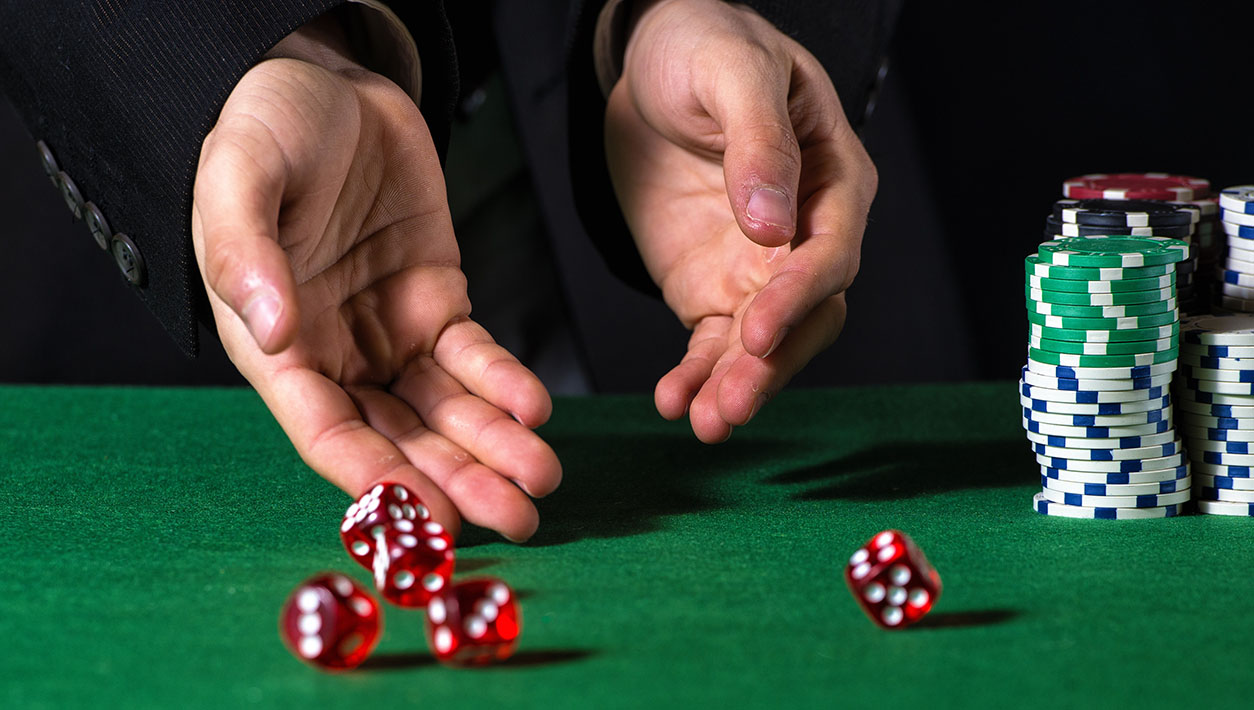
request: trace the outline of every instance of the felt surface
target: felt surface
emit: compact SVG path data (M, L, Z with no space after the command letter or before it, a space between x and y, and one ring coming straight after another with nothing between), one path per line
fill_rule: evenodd
M1254 520L1201 516L1155 521L1081 521L1045 518L1029 510L1039 475L1019 427L1015 386L1006 384L799 391L782 395L726 444L710 448L695 441L684 423L663 423L642 397L561 399L544 433L564 460L563 488L541 503L542 531L526 546L509 545L478 529L465 532L459 552L459 575L482 573L506 578L523 599L524 633L514 660L482 670L447 670L430 660L417 612L385 606L385 640L364 668L342 675L321 674L290 657L277 638L277 613L289 589L320 570L339 569L370 582L340 547L337 524L350 499L305 468L254 393L237 390L0 388L0 522L6 544L0 566L0 706L16 708L107 707L341 707L403 702L424 707L885 707L1246 706L1251 663ZM862 615L841 581L845 559L876 532L893 526L912 535L942 575L945 592L925 622L902 632L881 632Z

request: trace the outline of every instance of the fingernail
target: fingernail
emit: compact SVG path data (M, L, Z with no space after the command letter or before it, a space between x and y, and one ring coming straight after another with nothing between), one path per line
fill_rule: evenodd
M749 418L751 421L757 414L757 410L761 409L762 405L766 404L766 400L770 400L771 395L762 392L754 401L754 410L750 411Z
M241 314L247 327L259 346L263 346L269 339L276 325L282 309L280 302L276 295L264 288L261 292L253 295L243 309Z
M752 193L746 208L749 217L756 221L779 227L787 228L791 226L793 221L790 201L785 193L777 189L764 187L757 189Z
M771 345L766 353L761 357L764 359L773 353L783 341L789 331L788 327L779 329Z

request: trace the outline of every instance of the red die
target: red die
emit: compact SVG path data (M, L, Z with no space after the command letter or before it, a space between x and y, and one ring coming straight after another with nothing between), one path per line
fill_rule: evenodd
M439 661L452 665L477 665L508 658L513 654L521 629L521 611L516 602L516 596L504 582L492 577L461 582L432 597L427 607L427 634L430 645Z
M884 628L902 628L916 622L928 613L941 592L941 579L922 552L908 536L897 530L886 530L878 534L851 557L845 571L846 582L866 614L878 625Z
M382 622L379 607L372 597L351 579L339 573L326 573L305 581L290 594L280 614L280 636L290 651L300 659L323 668L337 670L354 668L369 656L380 638Z
M341 538L351 557L367 569L372 569L375 550L375 532L382 532L383 526L396 521L407 521L412 524L430 519L430 513L417 496L404 486L397 483L380 483L363 495L347 509L341 527Z
M373 566L375 586L388 602L404 607L424 607L433 594L445 588L454 574L455 556L452 538L438 522L427 521L416 528L409 520L396 520L376 533Z

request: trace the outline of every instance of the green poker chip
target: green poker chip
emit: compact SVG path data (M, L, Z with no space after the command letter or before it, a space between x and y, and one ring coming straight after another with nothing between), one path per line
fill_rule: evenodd
M1138 367L1176 361L1179 353L1178 347L1151 353L1112 355L1077 355L1053 352L1029 347L1029 358L1038 362L1054 366L1111 368L1118 367Z
M1174 284L1166 287L1153 290L1120 292L1116 293L1077 293L1043 290L1031 288L1025 288L1025 296L1035 302L1065 305L1100 306L1143 304L1173 299L1177 296Z
M1155 340L1110 342L1106 343L1088 343L1033 337L1029 337L1029 346L1051 352L1081 355L1109 355L1153 353L1178 348L1178 337L1167 337Z
M1118 293L1144 291L1166 288L1177 285L1175 273L1155 277L1127 279L1110 281L1102 280L1075 280L1044 278L1029 274L1025 282L1028 288L1046 291L1089 294L1106 293Z
M1027 317L1030 323L1052 328L1093 331L1091 330L1130 330L1172 325L1178 321L1178 314L1174 311L1144 316L1110 317L1104 318L1043 315L1029 311Z
M1157 314L1175 310L1177 304L1175 299L1167 299L1144 304L1115 305L1107 306L1086 306L1043 303L1028 297L1026 303L1028 312L1043 315L1092 318L1118 318Z
M1189 244L1181 240L1161 237L1107 236L1076 236L1043 242L1038 248L1038 256L1043 262L1061 266L1134 268L1147 266L1173 264L1189 258Z
M1158 277L1175 273L1175 267L1170 264L1127 268L1115 267L1105 268L1055 265L1043 260L1036 253L1025 257L1025 272L1027 276L1057 280L1102 281L1113 282Z
M1102 329L1090 330L1047 327L1033 323L1029 327L1029 337L1084 343L1100 343L1154 340L1170 337L1179 337L1180 327L1178 323L1161 326L1135 329L1117 330Z

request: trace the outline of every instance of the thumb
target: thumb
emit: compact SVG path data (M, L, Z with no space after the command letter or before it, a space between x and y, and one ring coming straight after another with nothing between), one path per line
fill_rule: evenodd
M278 217L287 180L287 165L280 147L267 135L238 130L233 134L214 133L205 142L194 190L193 233L197 257L206 286L239 317L260 349L270 355L281 351L295 339L299 322L295 294L295 283L288 257L278 243Z
M797 195L801 166L800 149L788 110L789 76L784 67L755 68L747 74L731 71L721 73L712 103L711 115L722 129L725 137L724 162L725 185L737 222L745 235L762 246L775 247L785 245L793 238L796 229Z

